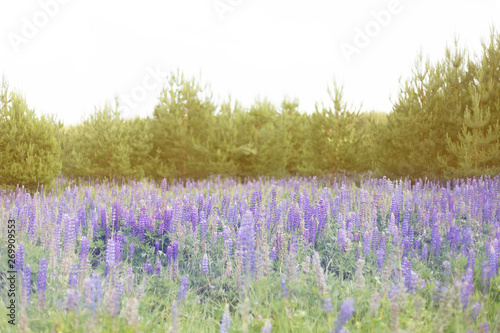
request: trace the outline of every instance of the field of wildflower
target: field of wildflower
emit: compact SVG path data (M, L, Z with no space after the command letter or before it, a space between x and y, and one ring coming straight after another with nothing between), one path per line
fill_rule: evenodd
M364 178L360 180L315 178L255 179L240 181L219 178L173 183L148 181L123 183L76 183L59 178L53 190L28 193L22 188L0 194L1 239L0 250L0 332L369 332L500 332L500 280L498 273L500 246L500 176L453 181L445 183ZM13 299L15 306L14 317L9 307ZM6 292L14 286L15 296Z

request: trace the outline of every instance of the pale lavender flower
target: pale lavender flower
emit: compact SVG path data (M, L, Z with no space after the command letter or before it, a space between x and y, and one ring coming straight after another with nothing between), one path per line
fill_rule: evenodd
M179 287L179 291L177 297L178 302L180 305L185 298L188 288L188 284L189 284L188 280L188 276L185 275L181 277L181 279Z
M336 321L335 324L334 332L336 333L340 333L340 332L343 327L352 316L353 316L354 312L354 300L349 298L345 299L342 305Z
M329 313L332 312L332 300L331 298L327 298L323 300L323 307L325 311L325 313Z
M202 259L202 268L203 274L208 274L209 272L208 256L207 253L205 253Z
M44 307L45 299L46 284L47 276L47 261L45 258L41 259L39 263L38 278L38 287L37 291L38 299L39 303L42 308Z
M270 321L266 321L266 322L262 328L261 327L261 332L264 333L271 333L272 329L272 325Z
M229 306L226 305L225 310L222 317L221 322L220 329L220 333L229 333L231 324L230 312L229 311Z

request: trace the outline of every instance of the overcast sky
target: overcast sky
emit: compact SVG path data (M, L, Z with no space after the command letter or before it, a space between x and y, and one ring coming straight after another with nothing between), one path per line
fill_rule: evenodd
M141 1L109 0L35 0L13 1L0 0L0 73L6 76L11 86L25 95L29 104L38 113L56 114L66 124L77 124L97 107L119 95L126 116L151 115L167 73L179 69L189 76L201 77L202 81L210 84L216 98L223 101L229 95L250 107L256 97L266 97L278 105L285 96L299 99L301 111L313 112L315 102L328 101L327 87L334 76L343 84L346 100L366 111L373 110L389 112L398 91L400 77L407 78L420 49L432 59L443 58L445 44L452 44L455 34L472 53L480 52L480 40L488 37L492 23L500 30L500 0L443 0L437 1L415 0L355 0L351 1L315 0L304 1L282 0L149 0Z

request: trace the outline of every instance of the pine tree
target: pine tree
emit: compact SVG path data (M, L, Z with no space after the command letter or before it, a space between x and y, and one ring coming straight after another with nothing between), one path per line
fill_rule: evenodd
M25 99L19 93L9 93L7 83L4 77L0 93L0 158L2 162L0 166L0 186L8 188L13 188L24 185L25 189L32 192L36 190L42 183L47 190L53 186L54 178L61 173L60 148L55 136L56 126L50 118L44 116L36 117L34 110L28 108Z
M449 153L455 157L456 161L455 165L447 166L447 175L460 178L486 175L496 176L500 171L500 166L495 162L500 156L500 126L497 122L494 126L489 124L491 116L489 108L484 109L481 104L482 94L473 88L471 93L473 103L472 110L466 109L462 131L458 136L458 141L453 142L449 136L446 141Z
M316 111L310 116L309 127L309 133L306 145L304 166L301 170L306 173L319 174L331 174L332 180L336 173L343 171L357 171L359 167L359 160L360 144L364 138L364 134L358 130L361 118L359 111L349 111L347 105L343 100L343 89L334 82L333 91L329 88L328 90L334 107L323 105L321 109L316 105Z
M68 146L63 148L70 154L69 162L72 168L66 171L76 177L92 177L98 179L111 179L116 178L131 177L134 171L131 166L131 157L130 134L127 130L124 120L121 115L118 100L116 100L116 104L114 108L108 103L101 108L96 108L95 112L88 117L81 125L75 127L67 132Z
M206 140L211 136L213 116L216 108L208 88L200 86L193 78L188 81L180 71L171 74L168 80L168 86L162 91L159 103L155 108L153 116L154 151L157 159L161 164L158 169L156 177L191 178L201 178L209 176L211 171L206 168L209 162L210 152L210 143Z

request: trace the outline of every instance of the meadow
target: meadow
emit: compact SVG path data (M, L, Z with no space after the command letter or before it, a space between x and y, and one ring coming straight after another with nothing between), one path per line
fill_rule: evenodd
M217 177L198 181L156 183L150 180L125 182L77 183L59 177L52 191L37 190L29 193L23 188L0 192L1 241L0 248L0 332L369 332L500 332L500 279L498 275L500 247L500 176L487 176L442 183L424 180L415 181L365 177L356 181L347 178L293 177L281 179L266 178L237 180ZM7 272L15 270L15 296L10 297L5 291L12 287ZM15 302L15 326L8 323L12 298Z

